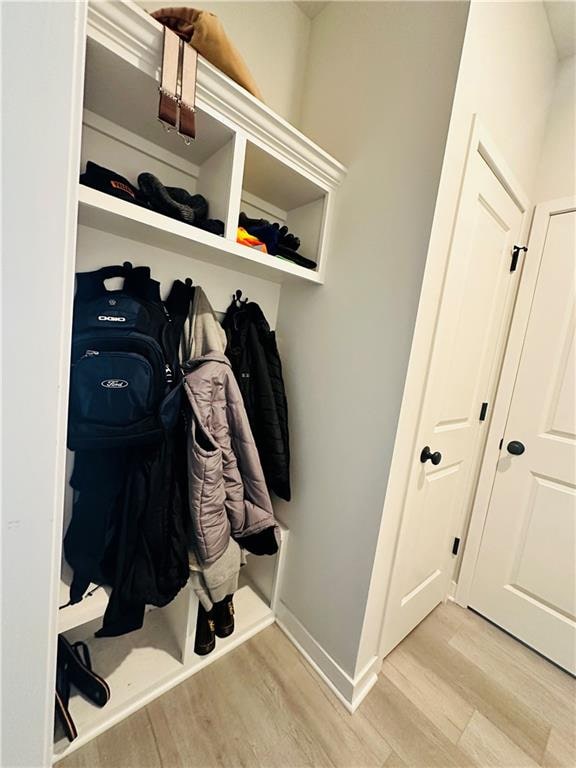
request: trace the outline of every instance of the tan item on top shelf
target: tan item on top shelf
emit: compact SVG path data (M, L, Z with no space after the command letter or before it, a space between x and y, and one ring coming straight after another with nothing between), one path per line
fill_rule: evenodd
M230 40L217 16L209 12L183 7L166 7L152 13L153 18L172 30L196 49L198 53L257 98L263 101L262 95L242 57Z

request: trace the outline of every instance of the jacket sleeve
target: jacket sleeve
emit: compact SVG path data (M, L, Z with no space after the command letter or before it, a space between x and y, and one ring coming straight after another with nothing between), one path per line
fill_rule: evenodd
M275 405L275 426L279 432L278 438L274 429L275 440L273 444L275 449L271 454L270 466L267 473L269 487L281 498L287 501L291 500L290 477L290 454L289 445L287 401L282 373L282 367L274 331L269 331L263 342L266 358L267 368L273 400Z
M231 370L227 368L227 374L225 380L227 417L232 453L228 458L224 469L225 479L230 487L230 507L232 532L241 545L255 554L274 554L278 548L278 529L275 521L271 502L259 457L238 385ZM239 490L242 495L242 510L237 509Z

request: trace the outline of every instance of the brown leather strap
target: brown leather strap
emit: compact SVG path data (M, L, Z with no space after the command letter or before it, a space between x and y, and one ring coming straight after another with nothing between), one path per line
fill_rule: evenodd
M195 103L197 68L197 61L198 55L196 50L189 44L183 43L181 87L179 134L194 139L196 135L195 126Z
M178 118L178 96L177 92L178 74L180 51L180 39L175 33L166 27L164 27L162 65L159 108L159 119L172 126L176 127Z

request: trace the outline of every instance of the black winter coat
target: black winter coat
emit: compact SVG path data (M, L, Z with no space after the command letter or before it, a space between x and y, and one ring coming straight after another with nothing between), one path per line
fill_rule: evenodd
M233 301L226 313L223 324L227 337L226 354L230 361L241 391L268 488L281 498L289 501L291 496L289 467L290 463L287 404L282 374L282 368L275 337L259 306L252 302L243 304L239 307Z

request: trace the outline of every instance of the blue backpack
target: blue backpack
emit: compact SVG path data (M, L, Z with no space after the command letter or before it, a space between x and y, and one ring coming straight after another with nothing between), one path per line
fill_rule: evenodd
M77 274L77 289L74 302L68 432L68 447L73 450L141 445L159 442L176 422L180 406L180 371L178 361L178 342L182 325L173 321L160 297L159 284L150 278L150 270L146 267L133 268L128 262L121 266L105 267L97 271ZM121 290L107 290L104 281L112 277L125 277Z

